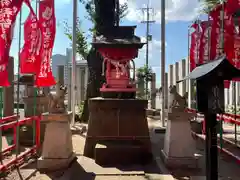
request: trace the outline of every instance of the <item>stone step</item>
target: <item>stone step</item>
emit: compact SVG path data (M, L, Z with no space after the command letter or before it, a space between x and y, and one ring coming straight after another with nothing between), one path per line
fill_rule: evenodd
M96 144L95 149L95 162L98 164L102 166L107 166L126 165L141 164L145 164L149 158L145 155L147 154L144 148L140 145L133 144L127 143L126 144L120 141L119 142L119 143L113 141L109 141L109 142L100 143Z

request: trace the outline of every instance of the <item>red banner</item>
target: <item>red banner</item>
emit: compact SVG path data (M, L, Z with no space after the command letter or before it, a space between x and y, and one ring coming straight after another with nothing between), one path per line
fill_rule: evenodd
M196 22L190 27L194 29L194 30L191 34L190 52L189 55L190 53L190 71L192 71L199 63L199 48L200 34L200 30L199 26L197 22Z
M25 0L26 4L30 8L30 12L24 24L24 45L20 54L20 72L23 74L36 74L39 72L41 59L40 55L41 41L41 32L39 23L37 19L37 17L33 10L29 1L30 0Z
M211 25L212 21L203 21L200 23L201 29L201 33L199 49L199 64L202 64L208 62L210 60L211 60L209 55L210 53L211 48L210 47L211 43L209 37L211 33Z
M12 42L13 30L16 17L22 5L23 0L1 0L0 3L0 78L0 86L9 86L10 84L8 80L8 73L7 69L8 65L10 48Z
M42 38L42 45L40 53L41 55L41 60L40 69L36 78L36 85L39 86L51 86L56 84L56 82L53 76L51 66L51 61L52 51L54 44L56 29L56 21L54 9L54 0L45 0L39 2L39 21L41 26Z
M235 67L240 68L240 31L240 19L239 15L240 3L238 0L231 0L227 2L226 3L226 13L230 18L231 16L231 21L230 21L233 27L233 31L229 38L228 47L227 52L226 52L228 57L235 66Z
M221 26L221 12L223 9L222 5L218 5L214 10L210 12L210 16L212 17L213 21L211 37L211 58L215 59L216 58L222 54L221 51ZM224 51L229 61L232 63L233 57L233 52L234 46L233 48L234 42L234 26L232 16L229 16L228 12L227 14L227 9L224 4L224 25L223 23L224 29Z

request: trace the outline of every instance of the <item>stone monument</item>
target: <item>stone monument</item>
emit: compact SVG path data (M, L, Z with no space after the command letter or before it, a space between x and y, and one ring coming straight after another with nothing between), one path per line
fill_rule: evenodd
M73 152L72 137L70 126L71 114L66 112L64 101L65 96L67 89L65 86L61 86L57 85L57 93L54 95L50 93L48 96L49 98L49 113L44 113L42 116L42 121L45 122L46 126L43 144L41 157L39 158L37 163L39 171L45 171L43 172L51 171L60 170L68 167L70 163L77 158Z
M24 75L19 78L15 83L16 84L18 83L25 86L25 92L23 97L22 97L24 104L24 116L26 117L39 116L48 109L44 109L44 108L48 101L47 97L43 94L39 93L39 89L34 88L35 80L35 75L31 74L27 74L29 75ZM32 146L34 144L33 139L34 133L33 124L25 124L21 126L19 135L20 137L20 144L28 146ZM41 142L43 141L43 137L44 133L45 125L41 123L41 131L40 136Z
M166 166L176 168L197 168L197 160L194 155L195 153L195 143L191 135L190 119L196 114L192 113L185 112L185 108L187 107L186 98L179 95L176 91L176 86L170 86L169 90L172 101L169 107L168 120L167 126L164 143L164 149L160 152L162 152L162 156L166 165Z

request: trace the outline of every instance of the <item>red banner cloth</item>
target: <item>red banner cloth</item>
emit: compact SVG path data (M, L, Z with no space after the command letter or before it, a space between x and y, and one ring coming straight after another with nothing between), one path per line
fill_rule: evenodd
M30 0L25 0L25 2L29 8L30 12L24 24L24 45L20 54L20 73L23 74L36 74L39 72L41 60L40 54L41 44L41 34L40 25L36 15L33 10L29 1Z
M10 48L12 42L12 38L13 34L14 24L16 20L16 17L21 8L23 0L1 0L0 3L0 78L0 86L9 86L10 84L8 78L8 73L7 69L9 60L9 56Z
M209 36L211 33L211 31L212 21L208 20L210 21L203 21L200 23L201 29L201 33L199 49L199 64L202 64L207 62L211 60L210 55L209 55L211 50L210 45L210 41Z
M201 33L199 25L196 21L191 27L194 31L192 32L190 36L191 36L190 51L190 58L189 56L190 60L190 71L192 71L199 63L199 54L198 50L199 52L200 37L200 33Z
M40 26L42 34L42 46L40 52L41 56L41 60L40 69L37 75L36 80L36 86L40 87L47 86L51 86L56 84L56 82L52 73L51 62L52 51L53 49L56 31L56 22L54 6L54 0L45 0L39 2L39 18Z
M229 61L234 64L234 36L235 30L233 22L233 19L231 15L229 15L227 7L225 2L224 6L218 5L214 10L210 12L210 16L212 17L213 21L212 31L211 36L211 55L213 59L217 58L220 54L221 56L221 22L221 11L223 10L223 6L224 8L224 25L223 23L224 29L224 45L224 51L223 51L226 55Z
M231 22L233 25L234 26L233 35L231 35L230 40L231 45L228 49L228 58L231 58L231 60L235 67L240 68L240 30L240 16L239 12L240 6L240 2L237 0L230 0L226 2L226 13L230 18L231 16Z

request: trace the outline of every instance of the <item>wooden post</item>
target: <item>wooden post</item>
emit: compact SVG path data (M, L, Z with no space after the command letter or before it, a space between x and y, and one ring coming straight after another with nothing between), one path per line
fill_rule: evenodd
M217 137L217 131L216 129L217 125L216 114L210 113L205 113L205 121L206 139L205 143L206 155L206 174L207 180L218 180L218 156Z

